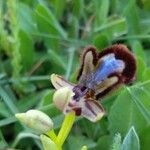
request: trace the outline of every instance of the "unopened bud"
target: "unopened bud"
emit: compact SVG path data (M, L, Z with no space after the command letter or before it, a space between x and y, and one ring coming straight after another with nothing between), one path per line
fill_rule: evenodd
M43 145L44 150L58 150L57 146L56 145L51 139L44 135L41 135L40 138Z
M64 110L64 109L67 105L71 98L74 94L71 89L68 88L70 87L64 87L59 89L54 93L53 100L53 101L56 107L62 111Z
M49 131L53 128L53 122L49 116L42 112L38 110L30 110L25 113L19 113L15 115L18 120L25 124L29 127L35 130L39 133L42 134L40 133L45 133Z

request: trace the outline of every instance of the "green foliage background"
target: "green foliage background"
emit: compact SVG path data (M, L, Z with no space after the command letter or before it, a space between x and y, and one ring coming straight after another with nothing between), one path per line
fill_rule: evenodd
M137 59L137 68L136 81L131 85L123 87L102 101L102 103L106 110L106 116L100 121L94 124L82 118L78 118L64 146L64 150L78 150L82 145L87 145L90 150L122 150L149 150L150 143L150 67L150 1L148 0L56 0L0 0L0 149L12 148L29 150L34 149L42 149L38 136L34 134L27 128L15 119L14 114L18 112L23 112L29 109L34 108L41 110L51 116L55 124L56 131L60 128L62 120L64 116L56 109L52 103L52 98L54 90L49 80L50 74L55 73L62 75L71 82L76 82L75 78L79 67L79 60L80 54L83 48L89 45L95 45L100 50L115 43L124 43L133 51Z

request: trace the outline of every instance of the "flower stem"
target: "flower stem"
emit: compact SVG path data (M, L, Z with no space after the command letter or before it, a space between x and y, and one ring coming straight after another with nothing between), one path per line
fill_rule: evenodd
M70 131L72 127L75 120L75 112L71 112L66 115L61 128L58 134L57 139L57 143L59 147L63 147L62 146Z
M57 141L57 137L53 129L51 130L46 133L49 138L57 145L57 150L61 150L61 148L58 143Z
M47 132L47 136L49 136L52 141L56 142L57 137L53 129Z
M43 149L46 150L61 150L57 147L56 143L46 136L45 135L41 135L40 138L43 145Z

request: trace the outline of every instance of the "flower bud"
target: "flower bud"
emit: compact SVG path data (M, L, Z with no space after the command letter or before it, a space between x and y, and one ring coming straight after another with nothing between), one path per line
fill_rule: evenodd
M44 149L45 150L58 150L57 146L56 145L51 139L44 135L41 135L40 138L42 142Z
M25 113L19 113L15 115L18 120L25 124L29 127L35 130L37 131L35 132L41 133L39 134L44 133L45 133L49 131L53 128L53 123L50 117L44 113L38 110L30 110Z
M71 99L71 98L74 94L70 88L68 87L64 87L59 89L54 93L53 100L53 101L56 107L62 111L64 110L68 103Z

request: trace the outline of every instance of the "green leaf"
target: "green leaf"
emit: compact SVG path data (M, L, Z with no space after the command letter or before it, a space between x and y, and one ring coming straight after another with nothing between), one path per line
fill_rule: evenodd
M96 27L98 27L104 23L105 23L106 19L107 21L107 17L109 10L109 2L110 4L109 0L104 0L98 1L100 0L95 0L94 2L95 16L95 23Z
M146 65L143 59L142 58L137 56L137 65L136 78L137 81L142 81L143 79L143 73L145 72L146 66Z
M58 51L60 48L59 41L60 43L59 37L61 37L65 39L67 36L65 32L61 26L52 12L52 11L43 5L39 5L41 4L37 5L36 9L35 12L36 10L36 15L35 15L37 22L37 24L39 32L45 33L46 34L50 36L51 36L51 38L45 37L43 38L45 42L45 45L48 47L54 48L53 49Z
M77 18L79 19L81 15L83 12L84 1L82 0L76 0L74 1L73 2L73 15Z
M5 119L1 119L0 122L0 127L2 127L8 125L17 121L17 119L13 116L14 117L9 117Z
M140 145L138 136L134 128L135 127L131 127L129 131L125 137L123 141L123 143L121 147L121 150L140 150Z
M28 92L28 96L21 98L20 101L18 101L16 105L19 110L19 112L23 112L27 111L27 110L32 108L36 105L38 105L39 101L42 96L41 97L42 93L40 92L37 94L29 94Z
M68 149L73 150L78 150L83 146L85 145L89 148L93 148L97 145L96 144L92 139L87 138L83 136L77 135L75 136L71 135L70 137L69 135L68 141L67 139L68 145L67 143Z
M147 9L150 13L150 1L148 0L143 0L145 1L141 1L146 11Z
M149 140L150 138L150 127L146 127L148 128L143 129L143 131L140 135L140 136L141 150L149 150L150 144Z
M77 17L72 17L70 21L71 23L69 24L71 24L69 29L69 33L68 31L69 34L68 34L70 38L71 37L78 38L79 36L79 31L78 33L79 29L79 22Z
M119 133L114 135L116 136L114 137L112 146L110 150L120 150L121 148L121 135Z
M108 20L107 18L107 22L101 26L96 28L95 28L94 32L99 32L97 33L101 32L102 34L106 34L108 39L111 40L116 38L127 33L127 28L126 19L124 18L119 18L115 16L111 16Z
M133 41L132 46L131 44L133 52L139 57L143 59L145 58L144 50L141 43L139 42L141 41Z
M120 133L124 136L126 134L130 127L134 126L137 132L140 133L147 125L147 124L144 117L140 111L139 110L134 101L132 96L128 91L127 89L124 89L119 95L115 101L109 113L108 119L109 121L109 129L110 133L114 135L114 134L119 132ZM139 100L142 101L142 99ZM133 89L135 88L134 86Z
M66 6L66 0L60 0L62 1L59 0L55 0L54 3L55 12L55 16L59 19L62 17Z
M33 64L33 57L34 55L33 44L32 40L27 33L22 30L20 30L19 35L18 34L20 41L20 48L19 46L22 61L23 67L24 70L27 71L30 69Z
M120 0L111 0L110 3L110 10L112 14L118 13L118 7L120 6L119 1Z
M145 50L144 52L146 57L145 61L148 66L150 66L150 59L149 58L150 52L149 48L148 50Z
M4 117L8 117L12 114L11 113L9 110L8 111L6 106L5 103L0 101L0 115Z
M63 123L64 115L62 114L58 115L56 117L52 118L52 119L54 123L54 129L59 129L61 126L62 121Z
M36 32L37 32L37 28L35 20L33 14L34 13L31 8L27 5L23 3L19 2L18 4L17 11L17 18L19 26L20 29L29 34Z
M144 82L125 89L118 97L112 107L110 112L109 119L110 124L109 129L111 133L119 132L122 133L123 136L131 126L134 126L137 132L140 133L142 130L144 128L148 125L146 124L150 124L150 96L149 92L150 88L150 84L149 80Z
M48 51L48 55L49 53L51 57L51 61L61 67L65 70L66 70L66 66L64 62L60 56L58 55L56 54L58 53L54 53L56 52L50 49Z
M6 149L4 148L8 147L8 145L5 139L4 138L3 134L2 133L0 129L0 149Z
M140 20L136 5L136 1L134 0L127 0L129 1L125 3L128 4L124 6L127 6L123 8L124 12L123 11L124 16L126 16L128 28L128 33L131 34L136 34L140 33Z
M101 150L99 149L105 150L109 150L111 142L111 137L109 135L105 135L99 138L97 143L96 150L98 149Z
M100 123L98 122L94 124L90 124L92 123L86 119L82 119L79 121L79 125L82 132L87 134L87 136L93 139L98 138L102 135L106 134L105 131L104 131L102 126L105 126L102 124L106 124L105 123L103 120L101 124L101 121ZM107 126L103 127L106 128L106 127Z
M66 34L62 27L60 25L53 13L52 13L50 9L47 8L43 5L39 5L41 4L37 5L36 10L37 17L37 21L40 21L41 28L40 28L42 31L42 26L45 27L46 27L45 29L43 28L43 30L47 30L46 29L47 28L48 31L49 29L49 32L53 33L57 34L56 33L60 35L65 38L66 38Z
M127 88L128 92L131 96L133 101L136 105L139 110L147 122L150 124L150 96L149 92L150 88L150 82L146 82L138 85L136 85L131 88Z
M0 95L3 100L12 113L15 114L19 111L18 110L14 103L13 102L13 101L9 96L5 90L0 86Z
M12 146L10 147L14 148L19 144L17 143L21 143L19 142L25 138L31 138L35 140L35 141L38 140L39 140L39 136L36 135L32 133L28 133L27 131L22 131L24 132L20 132L17 136L12 144ZM24 140L23 143L20 145L25 146L27 144ZM29 140L28 143L30 142ZM31 142L32 142L32 141L31 140ZM40 147L41 149L41 146Z
M53 96L54 92L54 90L47 90L46 92L45 90L44 96L42 98L42 106L44 106L52 103Z
M150 68L146 68L143 74L143 79L142 77L143 81L145 81L150 80Z
M47 114L52 117L54 117L60 114L60 110L57 109L53 103L52 99L53 101L53 98L54 90L46 90L43 95L42 97L41 104L38 108L39 109L46 113Z
M146 34L147 35L150 31L149 25L150 23L150 19L148 15L147 14L145 18L145 15L142 16L142 20L140 20L141 22L140 23L140 27L142 30L142 34ZM143 15L144 14L145 11L143 11Z
M93 43L96 47L98 49L101 51L103 48L107 47L108 44L109 46L109 42L107 36L104 34L99 34L95 35L93 39Z

